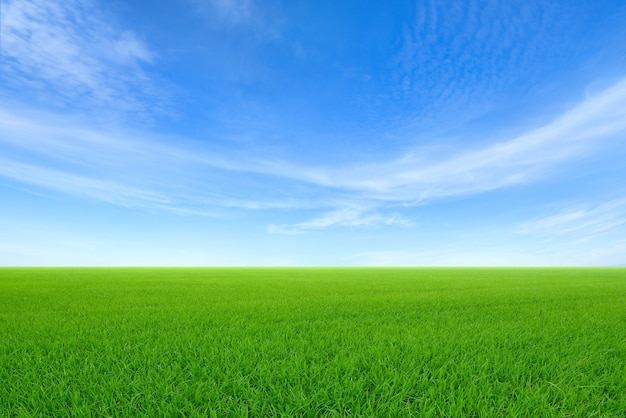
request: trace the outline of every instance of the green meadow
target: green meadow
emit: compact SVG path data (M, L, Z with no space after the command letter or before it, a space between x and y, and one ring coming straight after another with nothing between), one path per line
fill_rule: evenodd
M277 416L338 417L342 416L507 417L626 417L626 268L148 268L1 268L0 273L0 417L55 416Z

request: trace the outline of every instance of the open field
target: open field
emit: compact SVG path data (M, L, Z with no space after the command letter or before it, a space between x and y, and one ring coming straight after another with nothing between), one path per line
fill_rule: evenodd
M2 268L0 272L0 416L315 416L529 416L626 417L626 268L476 269L392 268L388 269L282 268L214 269Z

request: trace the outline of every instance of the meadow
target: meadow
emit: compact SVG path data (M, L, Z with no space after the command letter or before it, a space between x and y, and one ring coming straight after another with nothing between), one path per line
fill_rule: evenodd
M0 273L0 417L53 416L281 416L568 417L626 417L626 268L106 268L1 268Z

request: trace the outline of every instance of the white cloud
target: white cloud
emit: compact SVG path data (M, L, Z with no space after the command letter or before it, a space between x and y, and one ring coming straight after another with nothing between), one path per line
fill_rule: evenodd
M235 33L239 35L245 34L247 42L274 42L281 39L285 21L279 2L272 0L186 0L197 15L202 18L211 29L221 31L228 37ZM241 77L242 68L229 68L234 74L229 74L228 77ZM260 72L259 65L254 65L254 72Z
M24 110L4 109L0 105L0 177L77 196L85 197L123 206L158 208L181 214L198 214L215 216L215 208L236 208L249 210L290 209L308 205L298 197L262 194L261 198L255 198L259 193L245 189L228 190L238 180L238 173L246 171L246 157L231 153L229 158L225 157L226 151L218 148L198 150L174 147L166 143L170 138L155 136L148 139L138 132L124 132L86 126L73 117L62 117L45 112L31 112ZM228 178L227 182L214 180L215 176L221 179Z
M271 37L275 36L277 33L279 22L270 12L277 12L272 9L272 2L265 1L259 2L253 0L187 0L195 9L199 14L208 19L209 23L225 26L232 26L240 28L245 28L260 32Z
M268 162L256 165L254 169L331 188L349 190L368 198L383 201L426 201L448 196L473 194L539 180L560 164L585 156L602 147L602 141L608 141L626 131L626 80L623 80L595 96L586 98L582 103L557 118L553 122L513 138L489 145L481 149L469 150L434 161L416 158L413 151L392 161L346 166L337 168L305 167L290 163Z
M551 54L551 60L577 47L567 36L569 29L563 16L572 6L545 4L534 2L515 3L509 2L484 3L469 1L451 4L438 1L420 1L413 4L414 15L408 17L408 24L403 27L402 34L390 74L389 89L377 98L381 106L397 110L402 123L412 126L432 128L450 121L468 121L488 113L514 88L533 89L540 68L529 63L547 59L544 54Z
M221 20L223 20L234 23L241 23L250 21L254 17L253 4L251 0L211 0L210 3Z
M61 1L45 0L12 0L3 3L1 33L5 88L11 88L33 96L38 96L50 106L71 106L74 101L80 101L81 107L92 107L133 113L147 116L160 106L162 92L153 83L142 68L143 64L152 62L155 56L134 32L120 28L99 10L100 4L89 0L65 0Z
M74 174L63 171L40 167L30 164L17 163L0 158L0 176L25 183L40 186L70 194L87 197L126 207L137 206L166 206L172 203L169 197L160 193L110 181L98 179L79 174Z
M134 61L152 62L154 58L154 53L148 49L146 45L138 39L134 33L129 31L123 31L120 37L115 43L115 50L118 58L123 60L126 63L131 63Z
M575 239L585 240L623 230L626 225L626 199L617 199L606 202L567 209L552 215L527 222L519 226L515 231L520 234L554 238L566 236Z
M244 209L301 208L324 210L326 214L312 220L288 225L273 225L270 231L294 233L338 226L363 227L378 225L406 225L408 221L395 215L383 215L387 207L426 203L443 197L474 194L518 184L542 180L556 166L586 156L626 130L626 80L584 101L549 124L508 140L438 159L419 158L419 152L412 151L391 161L354 164L338 167L313 166L276 160L252 154L241 148L227 148L193 142L185 138L168 138L154 134L105 130L78 120L49 113L0 108L0 145L5 151L3 175L12 179L76 195L80 194L112 203L127 205L168 206L170 210L203 212L216 207L236 207Z
M341 227L350 227L354 228L396 225L396 226L409 227L413 226L413 222L398 214L394 214L384 215L368 208L350 206L326 213L321 216L308 221L293 224L275 225L268 226L268 232L273 233L298 234L318 230Z

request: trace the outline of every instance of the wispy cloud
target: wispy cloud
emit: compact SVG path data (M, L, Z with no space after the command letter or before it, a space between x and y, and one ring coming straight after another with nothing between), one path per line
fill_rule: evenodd
M79 174L74 174L63 171L39 167L35 165L18 163L0 158L0 176L28 184L36 185L74 195L83 196L126 207L151 205L164 206L172 203L170 198L157 192L145 190L111 181L102 180Z
M244 23L249 21L254 18L254 9L252 0L212 0L208 2L214 11L219 17L219 19L233 23Z
M139 132L108 130L101 127L88 126L75 118L51 114L46 112L16 111L0 107L0 177L77 196L128 207L146 207L162 209L181 214L215 214L214 208L235 208L249 210L286 209L307 206L300 198L278 193L258 192L263 188L256 181L250 185L246 155L216 147L203 147L196 149L185 139L153 135L147 137ZM184 147L168 145L168 140L188 144ZM233 187L240 182L240 187Z
M518 88L529 83L537 70L529 63L539 59L545 59L548 52L552 54L552 59L568 52L572 44L566 36L568 32L563 15L568 13L569 7L529 2L520 3L502 2L487 3L471 0L452 5L435 0L415 2L415 11L410 23L404 27L401 45L394 60L394 70L391 74L391 93L381 99L382 103L403 102L402 115L398 115L406 123L431 126L453 119L458 123L460 119L469 120L486 113L514 86ZM549 45L560 44L558 51Z
M144 66L153 62L155 55L136 33L118 26L102 12L98 3L88 0L67 0L61 1L39 0L12 0L3 2L1 30L4 86L38 99L50 107L71 107L75 101L79 101L83 111L87 106L101 111L113 109L117 112L128 112L145 117L160 111L163 93L145 72Z
M281 21L278 18L277 10L272 2L266 0L261 2L254 0L187 0L194 9L209 22L213 25L224 28L233 28L250 30L266 39L272 39L277 38L280 32Z
M387 226L392 225L404 227L409 227L413 226L413 222L399 214L382 214L373 209L352 206L329 212L311 220L294 224L272 225L268 226L268 232L274 233L293 234L297 234L319 230L341 227L361 228L366 227Z
M542 237L557 238L565 236L575 239L585 240L623 230L626 226L626 199L616 199L609 201L592 205L580 206L564 210L552 215L527 222L521 225L516 229L517 233Z
M434 161L420 159L412 152L393 161L356 165L339 168L315 169L310 167L302 169L292 165L284 165L282 174L278 164L275 168L276 173L329 187L347 189L359 192L371 199L398 201L423 201L447 196L471 194L538 180L557 165L583 156L602 147L602 141L609 140L626 130L626 79L595 96L586 98L583 102L546 125L529 131L516 137L487 146L481 149L468 150Z
M196 142L189 138L167 138L154 133L116 132L50 113L19 111L0 109L0 147L5 150L4 167L0 174L15 180L73 194L80 194L114 204L160 206L175 210L205 211L215 207L238 207L243 209L294 208L316 209L325 213L311 220L289 225L272 225L270 231L294 233L334 227L366 227L376 225L406 225L408 221L396 215L384 215L393 207L397 211L404 205L424 204L443 197L469 195L543 179L556 167L599 150L626 130L626 80L588 99L548 124L513 138L478 149L462 151L435 159L420 157L420 151L412 151L391 161L376 161L339 166L313 166L291 161L282 161L260 154L252 154L243 149Z

